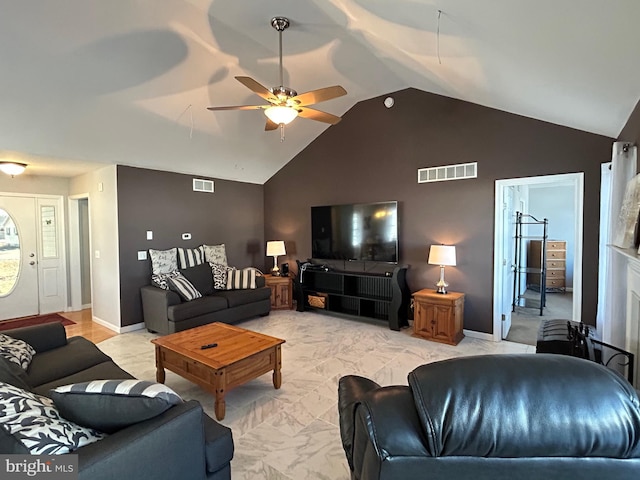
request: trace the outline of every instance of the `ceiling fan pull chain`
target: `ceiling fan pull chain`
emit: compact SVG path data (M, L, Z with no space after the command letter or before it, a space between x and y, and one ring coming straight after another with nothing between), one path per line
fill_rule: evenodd
M282 34L283 30L279 30L279 55L280 77L280 86L284 86L283 73L283 59L282 38Z
M283 142L284 142L285 138L284 131L284 124L280 124L280 133L281 133L280 137L280 141Z

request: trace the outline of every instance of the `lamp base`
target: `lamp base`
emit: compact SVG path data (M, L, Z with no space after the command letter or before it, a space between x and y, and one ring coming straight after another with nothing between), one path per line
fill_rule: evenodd
M272 276L276 276L277 277L281 276L280 269L276 266L275 266L271 269L270 273Z
M447 290L446 289L449 285L444 279L444 266L440 265L440 277L439 281L435 284L437 288L436 292L440 294L446 294Z

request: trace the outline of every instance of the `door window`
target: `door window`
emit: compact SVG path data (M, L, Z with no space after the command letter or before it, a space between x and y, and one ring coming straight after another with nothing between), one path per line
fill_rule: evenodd
M17 283L20 271L20 244L17 227L11 216L4 210L0 208L0 297L6 296L11 293Z

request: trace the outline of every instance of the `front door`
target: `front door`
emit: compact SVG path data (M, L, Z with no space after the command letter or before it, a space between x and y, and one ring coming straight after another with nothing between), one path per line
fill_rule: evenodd
M0 320L39 314L38 270L35 198L17 197L0 197Z

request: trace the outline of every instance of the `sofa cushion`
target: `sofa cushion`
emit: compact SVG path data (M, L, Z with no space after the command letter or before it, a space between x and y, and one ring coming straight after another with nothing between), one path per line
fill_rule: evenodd
M3 430L11 435L27 449L31 454L40 455L62 454L72 452L78 448L104 438L105 434L78 425L62 417L51 399L21 389L5 383L0 383L0 424Z
M228 264L226 253L226 249L225 244L220 244L216 245L202 245L205 253L205 260L210 263L223 265L227 266Z
M183 400L172 390L163 384L133 379L125 380L99 380L61 386L51 391L50 395L62 415L66 418L84 426L108 433L112 433L125 427L155 417Z
M90 367L70 375L54 379L51 381L31 388L32 392L49 397L51 390L60 386L96 380L104 380L117 378L124 379L133 379L134 377L122 369L112 361L109 360Z
M32 388L81 371L103 362L111 361L111 358L98 349L96 345L83 337L71 337L65 346L39 353L34 357L27 372L27 382Z
M238 270L234 269L227 272L227 290L240 289L256 289L256 268L249 267L244 269Z
M178 268L183 269L193 267L205 263L205 255L203 245L192 249L188 248L177 248L178 262Z
M262 300L270 299L271 293L271 289L267 287L244 290L236 290L216 291L214 295L216 297L220 297L226 299L229 307L234 307L261 301Z
M25 390L29 390L26 372L19 366L15 363L10 361L4 357L0 357L0 382L3 382Z
M228 304L226 298L220 297L217 293L211 296L202 297L192 301L170 306L167 309L167 316L170 321L177 322L228 308Z
M26 370L31 362L33 357L36 353L34 349L27 343L23 341L4 334L0 334L0 355L10 361L18 365L23 369Z
M214 282L212 270L209 263L202 263L202 264L192 267L180 270L180 272L203 296L213 293L214 289Z
M451 456L500 457L547 457L551 454L560 457L591 457L632 458L640 455L640 443L637 434L640 424L639 401L635 391L617 372L588 360L551 354L500 354L464 357L427 364L417 368L409 374L409 383L430 451L436 457Z
M182 299L188 302L196 299L202 297L202 295L194 285L185 277L181 273L178 276L168 279L168 283L171 290L176 292Z
M149 249L149 254L152 265L152 274L168 274L178 269L177 256L177 248L172 248L167 250L159 250Z

